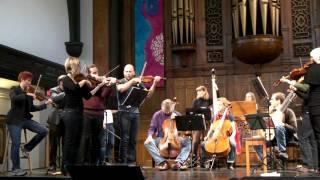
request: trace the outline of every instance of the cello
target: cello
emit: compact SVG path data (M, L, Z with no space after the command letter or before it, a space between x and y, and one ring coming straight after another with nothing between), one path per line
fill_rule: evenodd
M224 110L217 107L221 106L220 107L224 106L220 99L218 103L217 96L217 87L214 87L215 83L215 71L216 70L212 69L212 89L213 107L212 114L214 119L212 123L205 139L205 142L204 147L206 151L207 152L211 154L217 154L225 156L230 152L231 148L230 149L229 136L231 135L232 131L232 125L230 121L227 117L228 107L225 107L224 112L221 118L220 119L216 119L219 111Z
M163 133L164 131L164 136L160 141L158 146L159 150L161 156L165 158L175 158L180 154L181 150L181 143L179 139L178 133L175 121L176 120L171 118L164 120L164 121L162 125ZM176 102L174 100L172 105L171 106L171 110L173 114L174 108L174 107L176 104Z

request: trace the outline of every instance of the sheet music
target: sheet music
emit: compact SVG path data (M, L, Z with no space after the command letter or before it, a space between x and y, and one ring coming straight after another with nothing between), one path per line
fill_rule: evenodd
M106 122L106 124L114 123L113 122L113 118L112 111L110 110L105 110L104 117L104 121L102 122Z

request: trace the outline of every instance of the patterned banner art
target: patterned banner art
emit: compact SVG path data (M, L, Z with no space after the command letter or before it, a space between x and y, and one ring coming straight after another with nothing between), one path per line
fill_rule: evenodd
M136 74L139 75L141 74L145 61L146 65L143 75L146 76L150 75L155 76L157 75L163 77L164 75L164 48L163 25L163 0L136 0L135 3L135 58ZM162 79L158 86L158 87L162 87L165 85ZM146 84L146 86L150 86L152 84Z

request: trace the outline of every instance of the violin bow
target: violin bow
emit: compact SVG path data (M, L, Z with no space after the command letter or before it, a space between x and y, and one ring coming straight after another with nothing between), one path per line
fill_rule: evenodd
M112 69L104 75L106 77L112 72L121 66L119 65L118 65Z
M40 83L41 77L42 79L42 75L41 73L38 79L37 84L34 91L34 94L36 94L38 88Z
M142 70L140 76L141 81L147 64L147 62L145 62Z

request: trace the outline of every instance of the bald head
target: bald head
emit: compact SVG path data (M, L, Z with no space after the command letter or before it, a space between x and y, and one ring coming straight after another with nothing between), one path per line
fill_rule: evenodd
M124 74L125 79L129 80L133 78L135 75L134 66L131 64L127 64L124 68L123 74Z

